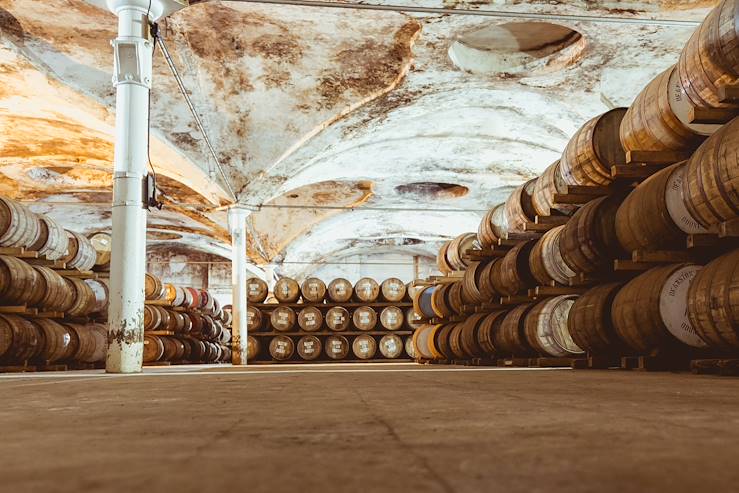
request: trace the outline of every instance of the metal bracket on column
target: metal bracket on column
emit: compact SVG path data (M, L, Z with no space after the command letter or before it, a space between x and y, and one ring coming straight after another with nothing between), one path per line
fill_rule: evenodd
M114 51L114 68L113 83L115 86L125 83L131 83L141 85L151 89L152 83L152 65L151 61L152 53L152 44L149 40L133 39L118 39L111 41Z

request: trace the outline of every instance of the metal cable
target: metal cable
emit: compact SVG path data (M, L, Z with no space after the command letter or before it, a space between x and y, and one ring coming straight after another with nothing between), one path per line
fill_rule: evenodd
M171 71L176 81L180 91L188 106L198 128L220 173L233 201L236 202L237 198L232 187L226 176L219 159L210 140L200 117L195 109L193 104L176 67L170 55L163 38L157 34L158 44Z
M389 4L385 5L360 3L344 3L316 0L230 0L235 2L285 5L311 7L382 11L424 13L442 15L456 15L479 16L502 18L516 18L536 20L550 20L559 21L648 25L667 26L694 27L700 26L700 21L694 21L670 19L654 19L584 15L578 15L543 13L510 12L486 10L457 9L395 5Z

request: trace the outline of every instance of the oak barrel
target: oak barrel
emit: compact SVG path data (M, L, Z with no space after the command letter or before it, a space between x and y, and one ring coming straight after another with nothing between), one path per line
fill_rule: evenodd
M500 328L501 323L507 312L505 311L496 311L486 315L479 325L477 333L478 344L483 351L489 356L495 355L497 353L498 349L495 342L496 335Z
M490 300L481 293L480 287L483 283L481 279L483 272L489 261L480 262L478 261L471 261L464 273L461 284L457 283L461 289L461 297L464 304L479 304Z
M291 331L295 325L296 321L296 315L294 310L287 306L276 306L273 310L270 316L270 322L275 331L286 332Z
M21 204L8 198L0 197L0 247L30 247L36 243L41 232L40 227L40 222L37 216L27 208Z
M537 178L533 188L531 203L535 214L542 216L547 216L554 215L560 212L564 214L570 214L576 210L576 206L568 204L556 204L554 200L554 195L558 193L566 193L566 186L561 176L559 168L560 163L557 161L545 169L543 173Z
M43 360L52 363L57 361L68 360L72 358L76 351L76 342L70 333L70 329L51 319L41 318L34 318L29 321L37 326L42 335L41 339L41 345L38 357Z
M40 328L25 318L15 315L6 314L0 316L3 321L6 328L4 332L8 334L8 326L12 335L11 344L5 343L0 343L6 347L4 358L9 361L16 362L20 362L38 356L42 349L43 341L43 334Z
M406 295L406 285L399 278L388 278L381 283L380 289L383 300L389 302L402 302Z
M576 297L572 295L563 295L550 298L536 303L529 311L525 318L524 324L526 339L529 345L538 352L543 355L554 357L564 357L582 354L583 350L575 343L570 334L568 327L568 316Z
M506 219L507 233L514 232L525 232L524 227L527 222L533 222L535 218L536 212L534 209L532 201L536 179L531 179L514 190L505 202L505 215ZM508 234L504 237L507 238Z
M572 137L568 143L560 159L559 169L561 179L565 185L601 186L610 184L612 180L611 175L611 166L619 164L625 164L626 160L625 152L621 144L619 134L621 122L626 112L626 108L615 108L586 122Z
M688 292L689 284L699 271L701 266L685 263L656 267L648 270L625 284L615 297L612 306L611 320L618 336L632 349L641 355L665 347L674 347L681 342L694 347L706 347L705 343L699 336L691 325L687 314Z
M82 279L71 277L64 278L73 294L73 303L66 311L66 315L72 317L83 317L89 315L94 307L96 302L95 294L89 285Z
M705 228L709 228L721 222L739 218L739 164L737 160L737 148L739 148L739 118L734 118L704 142L691 157L684 172L683 193L684 203L690 216Z
M500 239L504 239L508 237L509 227L507 220L505 202L498 205L493 208L490 217L490 226L496 238Z
M367 331L373 330L377 324L378 319L376 311L372 308L368 306L363 306L355 309L352 318L353 324L358 330Z
M159 361L163 356L164 354L164 346L160 338L157 336L146 334L145 333L143 343L143 364Z
M533 240L521 242L509 250L500 262L496 262L496 264L491 272L491 280L495 291L505 295L514 295L526 289L535 285L535 280L531 272L529 265L529 258L532 250L536 242Z
M318 303L323 302L326 296L327 288L325 284L321 279L315 278L308 278L303 283L301 287L301 292L303 299L307 302Z
M246 315L247 313L247 331L261 331L263 327L263 319L262 312L258 309L254 307L247 304ZM193 329L195 328L193 325Z
M248 303L263 303L267 297L269 293L269 289L267 283L261 279L254 277L250 277L252 278L247 279L247 299Z
M563 259L573 272L584 274L610 270L613 259L622 255L622 250L616 235L615 219L618 207L623 198L621 194L615 194L592 200L579 209L566 224L560 234L559 248Z
M22 305L28 303L38 293L33 290L37 285L38 274L30 265L23 261L14 257L0 255L0 302L11 305Z
M405 320L405 314L401 308L394 306L388 306L383 309L380 314L379 319L382 326L383 327L388 330L398 330L403 327Z
M405 338L404 345L404 349L407 356L412 359L417 359L417 354L415 346L413 342L413 338L414 337L410 336Z
M505 313L498 329L493 335L493 343L499 354L511 356L531 356L534 352L527 340L525 332L525 319L529 311L533 308L534 304L522 304L516 306L511 310Z
M325 354L331 359L336 360L345 359L349 353L350 349L349 341L345 337L338 335L332 335L325 338L324 350Z
M68 269L76 269L82 271L89 271L94 267L97 257L97 253L89 239L83 235L72 231L67 231L68 237L68 249L67 254L63 259Z
M377 351L377 341L370 335L358 335L352 342L352 353L358 358L363 360L372 359L375 355Z
M416 313L413 308L407 308L405 311L405 324L406 328L412 329L416 329L422 325L422 317Z
M349 280L342 278L336 278L330 282L327 289L328 297L332 302L341 303L349 302L352 298L353 294L353 286Z
M497 236L493 226L493 218L497 208L490 208L483 217L479 225L477 235L477 240L481 247L482 248L489 248L492 246L497 244L498 236ZM496 207L502 207L500 205Z
M104 232L98 232L88 236L91 244L96 253L95 265L101 270L109 270L112 250L112 237L110 233Z
M164 291L164 288L161 280L156 276L147 272L145 275L144 290L146 300L156 300L160 299Z
M277 281L274 287L274 297L281 303L294 303L299 300L301 293L299 284L294 279L283 277Z
M260 345L259 339L252 336L247 336L247 360L249 361L253 360L257 357L260 352L261 348L261 343Z
M457 325L456 323L450 323L442 326L440 330L436 332L434 340L434 345L443 358L440 359L453 360L455 357L450 344L450 340L451 333Z
M332 331L343 331L347 330L351 322L351 316L346 308L337 306L329 309L326 314L325 319L326 324Z
M270 340L269 347L269 352L272 358L279 361L283 361L291 358L294 353L295 347L292 339L289 337L281 335L277 335Z
M593 287L576 299L570 310L567 321L569 332L575 344L584 350L595 355L610 354L618 355L624 353L625 346L615 331L611 319L611 309L614 298L623 285L620 283L608 283Z
M472 232L459 235L449 242L448 246L445 253L446 261L447 266L451 268L450 271L461 271L466 269L469 263L464 256L466 251L475 247L477 239L476 233L470 233Z
M43 257L49 260L57 260L61 259L67 255L68 247L68 240L67 233L61 225L44 214L38 214L39 224L39 235L37 241L29 247L30 250L36 251Z
M307 332L312 332L320 330L323 324L323 316L321 312L317 307L310 306L302 309L298 314L298 324L301 329Z
M56 312L64 312L73 304L72 293L68 288L68 284L65 282L64 278L55 271L47 267L39 266L32 266L37 273L36 284L40 291L40 296L33 300L32 304L43 311Z
M441 359L441 355L436 348L434 341L436 336L436 332L440 330L444 326L440 325L424 324L415 331L412 337L412 343L418 358L426 359L428 360Z
M479 339L480 328L489 314L485 313L478 313L470 316L461 324L458 341L461 352L466 358L476 358L485 355L485 350L481 347Z
M664 250L671 249L678 245L685 245L686 233L703 233L707 232L699 223L692 218L685 207L682 198L683 182L685 163L678 163L657 172L638 185L625 199L617 210L615 221L616 235L621 246L628 252L640 249L655 250Z
M691 283L688 293L688 316L691 324L701 338L712 347L735 352L739 349L739 248L716 259L707 264L696 276Z
M388 359L396 359L402 355L404 348L404 343L400 336L393 334L387 334L381 338L378 344L378 348L382 356Z
M567 285L569 278L575 276L575 272L571 270L562 257L560 249L560 236L565 225L561 225L551 229L544 234L535 244L531 251L529 258L529 268L532 275L539 285L549 285L553 282L562 285Z
M319 358L322 352L322 343L318 337L311 335L305 335L298 340L297 345L297 352L301 359L308 361L311 361Z
M436 261L439 271L445 274L452 272L454 270L452 266L448 263L446 256L447 251L452 240L450 240L443 243L438 252L437 255Z
M365 277L358 280L354 287L354 296L355 300L365 303L371 303L377 301L380 293L380 286L373 278Z

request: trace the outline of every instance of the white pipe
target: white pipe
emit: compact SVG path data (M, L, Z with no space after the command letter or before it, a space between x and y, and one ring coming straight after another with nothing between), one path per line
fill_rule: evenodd
M232 328L232 365L247 365L247 355L248 334L247 325L247 248L246 219L251 211L239 206L232 206L229 210L229 223L232 239L232 313L233 317Z
M163 14L164 8L160 0L108 0L107 5L118 17L118 37L113 41L115 61L113 82L116 88L116 134L114 164L112 216L112 240L108 342L106 369L107 373L136 373L142 371L143 345L144 276L146 267L146 228L147 218L142 189L148 158L149 95L152 79L152 44L150 40L147 13L154 19Z

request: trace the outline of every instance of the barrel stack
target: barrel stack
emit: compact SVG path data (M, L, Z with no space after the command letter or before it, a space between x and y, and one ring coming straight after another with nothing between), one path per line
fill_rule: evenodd
M406 348L410 347L409 341L417 325L408 287L400 279L390 278L380 282L366 276L353 284L348 280L341 278L331 280L328 284L312 276L301 283L289 278L281 278L274 287L274 302L266 302L269 298L269 290L265 282L255 277L247 281L248 330L250 344L254 341L255 351L249 353L249 361L256 363L299 362L345 362L398 361L410 357ZM461 238L453 246L449 258L455 270L462 264L462 253L470 244L470 238Z
M629 108L616 108L590 119L572 136L558 160L548 165L540 176L523 182L483 216L476 235L477 244L462 253L461 269L439 269L447 275L432 282L419 280L423 287L414 294L414 308L423 322L414 335L416 360L423 361L604 368L687 369L691 362L696 371L705 371L713 363L722 370L739 367L739 197L739 60L737 45L736 0L724 0L713 10L685 46L675 65L655 77L636 97ZM440 266L449 256L450 241L439 251Z

